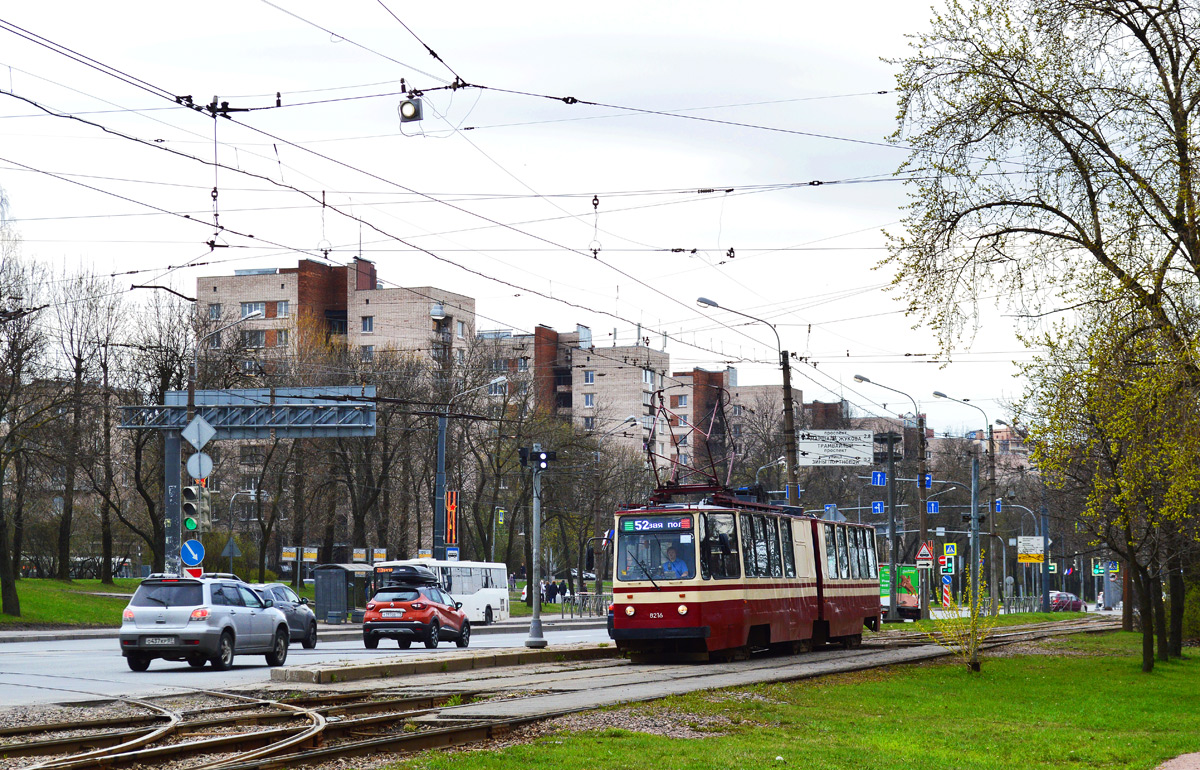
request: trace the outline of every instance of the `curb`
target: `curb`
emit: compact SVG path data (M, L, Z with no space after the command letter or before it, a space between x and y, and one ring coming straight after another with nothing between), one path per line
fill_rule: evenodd
M430 673L443 673L550 662L585 661L615 658L619 655L615 647L590 647L515 651L456 656L439 656L433 660L379 662L350 665L321 665L302 668L292 667L271 669L271 681L313 684L327 684Z

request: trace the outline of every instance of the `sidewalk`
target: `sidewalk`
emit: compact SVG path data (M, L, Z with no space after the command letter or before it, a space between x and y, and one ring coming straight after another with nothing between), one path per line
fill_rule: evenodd
M117 638L119 629L115 627L92 629L0 630L0 644L6 643ZM606 627L606 617L570 618L548 617L542 616L543 630L601 628ZM361 624L345 624L333 625L318 623L318 641L347 641L360 640L362 635ZM529 627L529 618L525 617L496 622L489 626L472 625L472 636L526 632Z

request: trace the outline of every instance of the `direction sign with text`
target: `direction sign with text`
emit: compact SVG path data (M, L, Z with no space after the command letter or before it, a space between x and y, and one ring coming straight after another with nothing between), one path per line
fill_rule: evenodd
M848 430L810 430L797 432L797 464L801 466L868 466L873 464L874 457L873 450L874 444L872 431Z
M1042 537L1032 537L1022 536L1017 538L1018 544L1018 563L1042 563L1044 560L1044 546Z

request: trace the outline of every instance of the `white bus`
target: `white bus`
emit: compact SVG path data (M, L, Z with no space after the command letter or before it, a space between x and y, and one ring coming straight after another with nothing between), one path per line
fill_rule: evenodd
M495 621L508 619L510 611L506 564L500 563L465 561L450 561L422 558L416 559L375 562L375 581L377 586L385 582L390 569L402 565L418 565L431 569L439 579L440 587L463 605L462 610L472 623L490 624Z

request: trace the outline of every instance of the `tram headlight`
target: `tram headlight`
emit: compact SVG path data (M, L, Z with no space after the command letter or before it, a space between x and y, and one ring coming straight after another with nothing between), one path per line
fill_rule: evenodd
M625 614L628 616L633 616L635 612L634 606L628 604L625 608Z
M688 608L686 604L680 604L677 609L678 613L682 616L687 614Z

